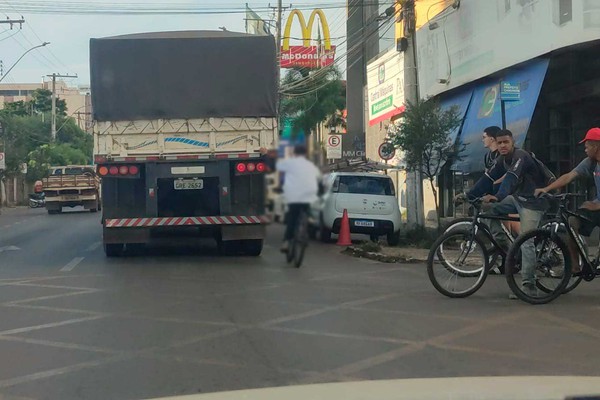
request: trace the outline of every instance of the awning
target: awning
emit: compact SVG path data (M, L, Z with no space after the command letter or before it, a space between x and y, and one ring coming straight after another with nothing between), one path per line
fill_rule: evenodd
M506 102L506 114L507 128L513 132L516 146L521 147L524 143L546 73L549 61L548 59L537 59L509 69L499 76L483 81L475 86L471 105L468 110L460 138L460 143L466 146L452 167L453 170L465 173L484 171L484 155L487 150L483 147L482 138L483 129L492 125L501 126L502 122L499 86L501 81L519 82L521 87L521 97L519 101Z
M461 120L461 125L452 132L450 136L450 142L454 144L463 125L465 117L470 105L473 93L471 86L467 89L459 89L448 95L444 94L440 95L440 106L442 113L448 110L452 107L456 107L459 117Z

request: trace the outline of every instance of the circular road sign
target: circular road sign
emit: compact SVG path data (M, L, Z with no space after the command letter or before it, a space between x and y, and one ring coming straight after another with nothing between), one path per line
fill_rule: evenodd
M384 142L379 146L378 153L381 159L386 160L386 161L390 160L395 156L396 150L393 144L388 142Z

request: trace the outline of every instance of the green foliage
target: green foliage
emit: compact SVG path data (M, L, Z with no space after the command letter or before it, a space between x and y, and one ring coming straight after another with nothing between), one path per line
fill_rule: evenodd
M32 94L32 100L28 102L29 107L33 106L34 112L39 113L44 113L51 112L52 108L52 93L50 90L42 89L36 89ZM57 115L62 116L67 116L67 111L66 100L56 98L56 103Z
M420 226L414 228L403 232L400 238L399 247L409 246L426 249L432 248L431 247L439 235L436 231Z
M292 69L288 71L282 82L282 93L281 114L283 118L294 119L293 134L303 130L307 135L319 124L346 107L345 89L341 80L341 74L337 69L328 67L311 72L301 69Z
M28 105L30 104L23 101L16 101L18 102L13 102L5 103L3 111L5 113L16 116L24 116L28 115L30 111L29 112Z
M29 153L28 169L27 180L31 181L35 181L47 176L49 167L63 165L80 165L89 164L91 158L80 149L74 147L70 144L66 143L54 143L41 146Z
M395 131L391 135L391 142L403 151L405 163L408 170L421 172L429 181L434 197L438 222L440 227L440 213L435 180L440 173L443 166L448 160L459 158L461 150L450 139L451 133L460 127L461 121L457 108L453 107L446 111L442 111L438 102L432 98L426 101L415 103L407 103L405 112L399 122L395 124Z

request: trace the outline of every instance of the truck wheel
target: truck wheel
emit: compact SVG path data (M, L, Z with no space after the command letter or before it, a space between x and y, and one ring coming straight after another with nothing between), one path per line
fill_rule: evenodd
M251 240L244 240L240 241L242 252L247 255L255 257L260 256L263 248L263 239L253 239Z
M62 210L53 209L49 209L47 210L48 214L53 215L59 214L61 211Z
M104 244L104 250L107 257L117 257L121 255L123 250L124 246L123 244Z

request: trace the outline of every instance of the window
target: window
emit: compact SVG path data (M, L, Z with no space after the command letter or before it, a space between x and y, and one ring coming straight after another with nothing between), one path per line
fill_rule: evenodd
M378 195L384 195L391 196L395 195L394 189L391 180L386 177L378 178L380 177L360 176L339 176L334 185L333 191L339 193Z

